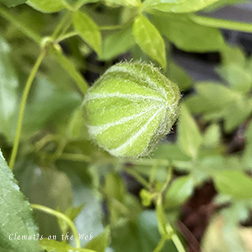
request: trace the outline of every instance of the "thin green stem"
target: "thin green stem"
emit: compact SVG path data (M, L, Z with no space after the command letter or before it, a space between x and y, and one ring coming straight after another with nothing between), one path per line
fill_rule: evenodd
M181 241L176 233L174 233L171 238L176 248L177 248L178 252L186 252L186 251Z
M55 41L58 43L64 40L78 35L79 34L75 31L71 31L73 32L70 32L58 37L59 38Z
M34 66L31 71L26 83L25 86L22 97L21 102L19 113L18 120L14 142L13 149L11 155L9 166L11 170L15 167L14 166L16 158L21 135L22 125L24 114L25 108L27 101L28 95L32 84L38 70L46 54L47 50L45 47L41 52Z
M124 171L133 177L142 185L146 188L149 189L149 185L148 181L143 178L140 174L133 169L131 168L125 168Z
M165 242L167 241L167 237L166 236L162 236L161 239L156 247L153 251L154 252L160 252L164 246Z
M69 20L71 16L71 12L68 12L61 20L55 29L51 37L52 37L53 40L56 40L58 36L62 33L62 29L66 29L64 28L66 27Z
M31 207L34 209L47 213L63 220L68 224L72 231L75 238L76 244L76 248L81 248L81 245L79 237L78 232L74 224L71 219L62 213L47 207L41 205L35 204L31 204Z
M192 21L196 23L201 25L213 27L218 28L231 30L235 30L239 31L252 33L252 24L234 21L221 19L210 17L195 15L191 15L190 18Z
M4 7L3 9L0 5L0 13L2 17L3 17L15 26L21 31L28 37L34 41L38 44L40 44L41 40L41 38L39 35L29 28L29 27L19 20L18 16L14 15L16 16L9 14L10 10L8 9L7 11Z

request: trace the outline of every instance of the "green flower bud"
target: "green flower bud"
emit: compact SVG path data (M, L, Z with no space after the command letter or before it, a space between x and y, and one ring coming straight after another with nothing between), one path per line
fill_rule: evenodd
M123 157L138 157L148 155L162 137L168 134L178 115L180 95L178 87L161 74L158 69L151 65L140 62L123 62L115 65L108 69L95 83L88 91L85 97L83 105L88 129L91 139L94 139L98 145L114 156Z

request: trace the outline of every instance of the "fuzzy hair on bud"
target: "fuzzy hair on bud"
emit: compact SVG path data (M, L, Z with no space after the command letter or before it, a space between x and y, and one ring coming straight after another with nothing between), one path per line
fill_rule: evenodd
M94 84L88 91L84 99L83 105L84 115L86 119L89 135L97 144L112 155L119 157L129 157L134 158L148 155L153 149L161 138L168 134L171 128L178 116L179 106L179 102L181 95L178 86L169 80L153 65L140 62L123 62L110 67Z

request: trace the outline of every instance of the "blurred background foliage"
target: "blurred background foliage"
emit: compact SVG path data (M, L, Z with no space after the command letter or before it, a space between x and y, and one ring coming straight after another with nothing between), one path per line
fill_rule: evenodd
M239 0L180 0L176 1L146 0L32 0L0 0L0 147L6 160L10 160L15 137L22 94L35 62L40 52L46 51L31 88L26 104L17 158L13 171L18 184L30 203L43 205L62 213L75 222L79 234L92 234L94 238L90 241L81 238L82 250L77 248L73 251L123 252L180 251L174 239L176 233L187 251L226 252L252 252L251 238L252 234L252 120L252 36L252 20L242 20L248 12L252 16L251 2ZM97 147L89 140L81 108L85 91L106 69L117 62L130 59L154 62L168 78L177 83L182 93L180 116L171 133L161 141L154 152L148 158L137 160L117 159ZM70 251L75 242L61 242L61 235L71 231L62 219L34 210L39 232L42 236L57 235L58 241L40 241L41 251ZM0 236L1 251L38 251L38 244L23 243L17 248L11 248L11 243ZM238 16L240 20L220 19L226 9L237 11L238 5L244 12L244 17ZM1 202L2 214L20 209L21 203L10 196L13 205ZM5 225L22 234L22 230L10 219ZM0 178L2 186L15 186L4 177L11 176L10 172ZM30 221L31 216L24 216L24 220Z

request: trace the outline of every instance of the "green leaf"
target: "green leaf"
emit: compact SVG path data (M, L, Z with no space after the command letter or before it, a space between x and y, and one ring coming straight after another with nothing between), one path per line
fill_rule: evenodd
M158 229L157 218L155 212L150 210L142 212L138 217L136 221L127 220L119 222L112 230L112 239L110 247L115 251L126 252L149 252L153 251L159 242L161 238ZM173 244L171 240L166 242L163 248L159 252L175 252L177 251Z
M186 107L184 104L181 108L179 121L178 126L178 143L182 151L189 156L193 158L196 158L198 151L199 148L202 142L202 137L198 127L196 123Z
M165 0L146 0L143 5L143 9L148 11L154 9L165 12L182 13L193 12L198 11L205 8L218 1L219 0L179 0L175 1Z
M67 130L67 137L71 140L89 139L87 128L84 120L83 111L81 107L78 107L73 113L68 125Z
M180 90L183 91L187 90L192 87L193 81L191 77L185 72L185 70L174 62L172 61L170 61L169 65L168 63L167 77L172 81L177 84L178 84Z
M231 225L228 223L227 218L222 218L224 217L220 214L211 219L211 220L202 240L202 248L207 251L222 252L226 251L233 252L247 252L249 251L245 248L240 236L239 232L238 231L242 228L236 225L235 224ZM231 221L233 217L233 216L231 214L228 216Z
M214 177L214 182L217 189L220 193L230 195L235 199L238 200L252 199L252 179L244 174L243 172L232 170L226 170L224 171L218 172L213 175Z
M90 249L80 248L75 248L71 246L66 243L60 242L53 240L48 240L42 239L44 240L40 240L39 243L41 248L47 250L49 252L67 252L71 251L82 252L97 252L95 251Z
M87 90L89 86L85 80L77 70L75 66L63 53L59 52L56 50L52 50L52 52L55 58L61 66L71 77L75 82L78 87L82 92L84 95Z
M245 53L241 48L237 47L232 47L227 44L222 48L221 54L222 64L225 65L232 63L234 63L242 67L245 67L246 61L246 57Z
M157 147L157 148L153 153L153 158L157 159L167 159L173 161L189 161L190 159L189 157L182 152L177 144L165 143L161 142Z
M87 249L91 249L96 251L97 252L105 252L105 251L109 244L110 238L110 229L108 226L102 233L90 241L85 247Z
M196 114L206 112L208 113L217 111L222 112L223 109L229 104L233 101L240 97L240 94L233 90L227 87L220 83L206 82L201 82L196 84L196 89L198 94L185 99L185 103L193 114Z
M94 49L97 54L100 55L102 50L101 43L101 34L98 27L94 22L87 14L83 12L77 11L76 13L75 11L73 18L73 22L75 30L79 33L80 37L93 49Z
M109 5L115 5L130 6L135 7L140 5L140 0L105 0L105 3Z
M72 193L71 184L68 178L65 173L59 171L54 169L42 168L38 167L35 163L31 161L26 157L22 162L18 163L18 167L15 170L15 174L18 179L22 192L24 193L31 203L43 205L49 207L53 209L59 209L64 212L72 205L72 200L73 196ZM60 230L57 225L58 223L56 218L36 210L36 219L39 225L40 233L45 236L52 235L60 236L61 234Z
M243 94L245 94L249 92L252 86L252 76L250 72L246 71L247 70L243 68L245 67L240 66L235 63L230 63L226 65L223 65L217 68L217 71L222 78L224 79L230 84L231 88L240 92Z
M125 198L125 192L126 194L125 186L123 182L121 177L116 173L109 173L106 177L105 183L105 187L104 189L107 196L115 199L121 202L123 202Z
M15 128L14 124L13 117L16 111L17 99L17 93L18 81L15 70L12 64L11 57L10 59L11 53L11 49L2 37L0 35L0 71L1 75L0 88L0 132L4 133L6 137L10 140L14 138L15 132Z
M0 0L0 3L2 3L6 5L8 7L14 7L21 4L25 3L27 0Z
M141 15L139 15L134 21L133 28L133 32L135 39L136 42L144 52L157 62L165 69L166 67L166 58L165 45L163 39L158 31L155 27L148 19Z
M171 184L171 185L168 190L167 194L165 195L164 202L164 207L167 208L178 207L184 203L192 194L193 192L193 187L194 185L193 180L191 176L183 176L178 178Z
M219 125L217 124L211 124L206 130L204 134L203 141L204 146L213 147L219 144L221 139L221 130Z
M27 105L26 110L24 117L23 128L23 136L28 137L40 130L41 130L49 125L59 125L66 120L68 115L78 106L80 105L82 100L81 96L77 93L73 91L68 89L64 90L54 86L55 85L47 80L49 79L41 78L37 79L33 89L33 96L30 96L30 99ZM43 106L40 105L43 104Z
M226 132L230 132L240 125L251 113L252 111L252 102L245 97L240 97L240 99L237 99L231 103L229 105L225 110L223 115L225 122L224 127L225 125L225 130Z
M38 234L38 230L36 226L32 217L31 207L28 202L24 197L19 188L12 174L5 161L1 151L0 152L0 206L1 204L0 213L0 248L1 252L8 252L13 251L18 252L35 251L39 251L38 241L32 237ZM19 240L14 240L15 233L18 235L20 235ZM26 236L26 239L21 239L22 236ZM27 238L30 237L30 240Z
M132 25L128 27L123 29L120 29L119 31L107 36L104 41L103 49L102 53L99 58L101 60L108 60L113 58L128 51L130 48L134 46L135 42L134 38L132 34Z
M74 222L79 233L82 246L84 246L88 241L82 238L87 235L95 237L98 235L104 230L102 222L103 216L102 208L100 202L97 198L95 194L99 193L93 189L89 188L89 184L91 183L89 176L85 167L82 162L71 162L65 160L57 164L60 169L66 170L72 183L74 200L74 206L78 206L84 204L85 206L76 218ZM68 168L71 167L71 169Z
M199 25L194 23L186 16L180 15L182 16L174 15L162 15L154 15L154 23L161 33L168 38L171 42L175 44L175 46L182 50L192 52L198 52L217 51L221 49L224 45L224 41L223 37L221 33L218 29L213 28ZM183 36L180 35L183 34Z
M252 145L252 122L251 120L246 130L246 135L245 133L246 139L246 143Z
M29 0L27 2L28 6L29 5L33 8L41 12L50 13L57 12L65 8L64 0Z

